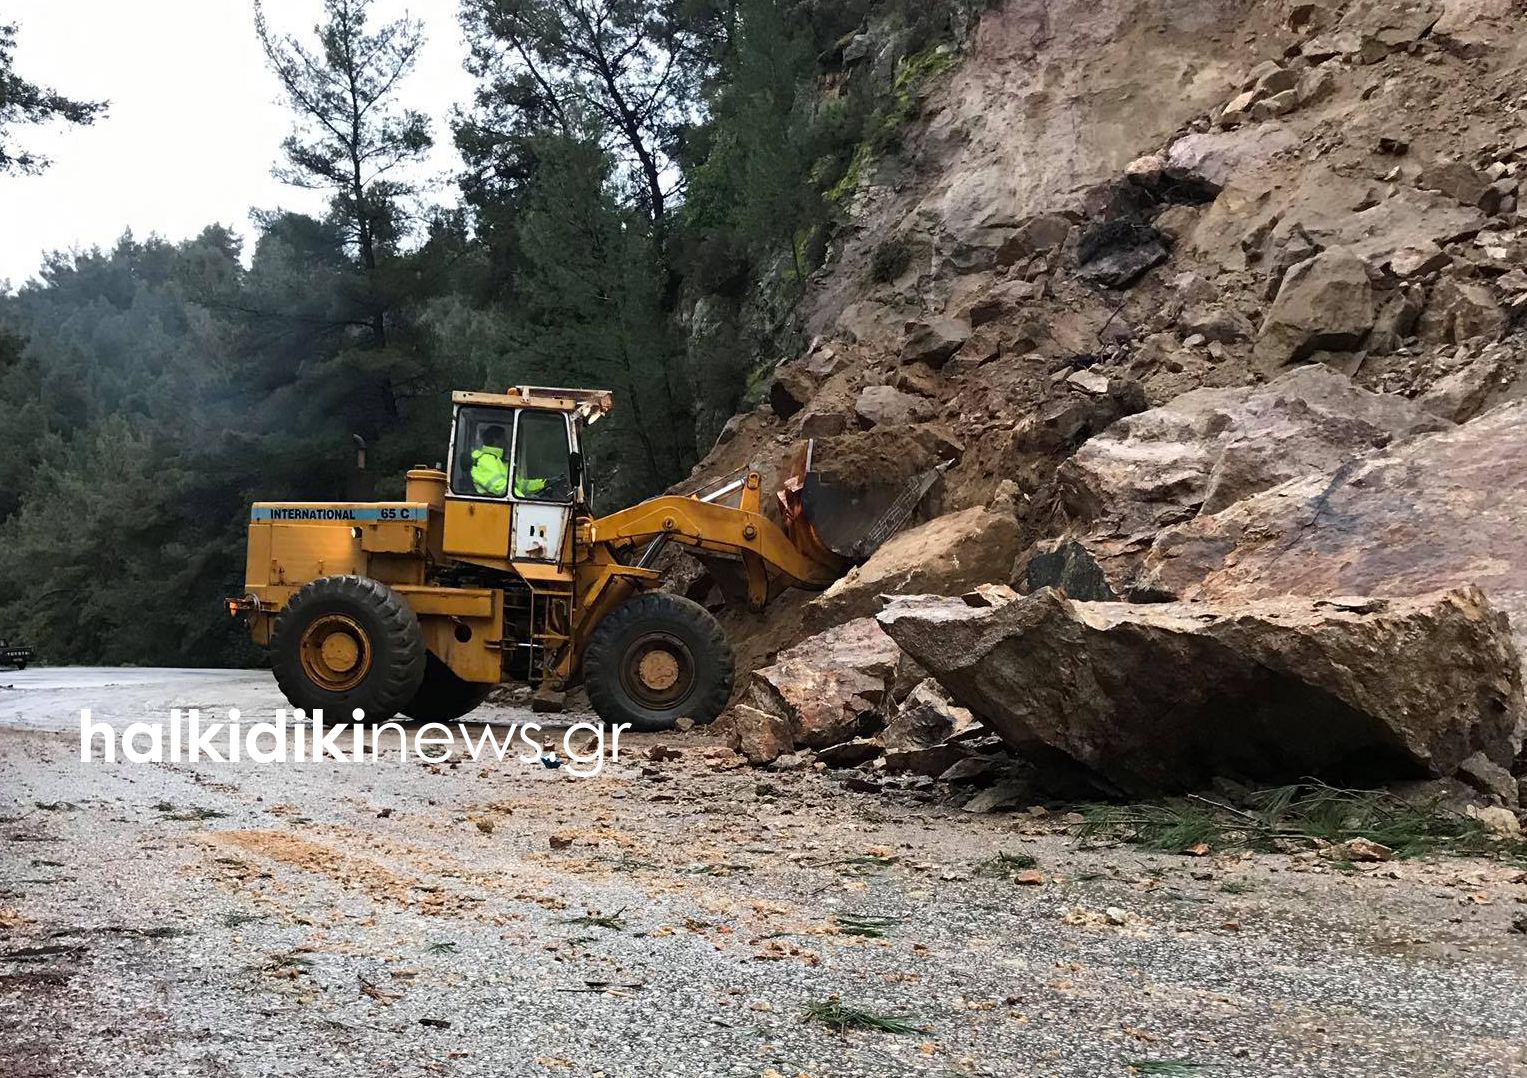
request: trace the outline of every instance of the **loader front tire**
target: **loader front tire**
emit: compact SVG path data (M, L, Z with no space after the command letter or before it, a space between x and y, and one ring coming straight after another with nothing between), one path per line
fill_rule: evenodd
M426 652L417 615L389 586L364 576L325 576L307 584L291 598L277 617L272 636L273 668L279 689L291 704L310 713L319 708L330 723L351 723L354 709L361 709L367 722L385 722L416 697L425 674Z
M625 723L639 731L669 730L680 717L691 717L698 725L712 722L726 707L733 685L735 660L720 624L701 605L668 592L651 592L632 598L614 609L596 626L584 658L584 678L594 710L606 723Z
M448 722L462 717L473 711L486 700L494 685L464 681L432 653L427 653L424 677L418 691L409 703L400 710L410 718L425 722Z

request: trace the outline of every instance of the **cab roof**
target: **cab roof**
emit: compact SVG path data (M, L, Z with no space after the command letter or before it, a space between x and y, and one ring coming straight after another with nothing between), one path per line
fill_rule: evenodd
M591 424L610 412L613 406L612 391L524 386L512 387L504 394L458 391L452 394L452 404L486 407L498 407L575 413Z

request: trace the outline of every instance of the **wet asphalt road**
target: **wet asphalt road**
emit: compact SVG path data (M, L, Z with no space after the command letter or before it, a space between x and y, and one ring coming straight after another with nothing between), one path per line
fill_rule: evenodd
M1126 848L1079 850L1060 813L977 816L960 811L958 795L849 792L828 773L749 771L707 734L626 736L620 760L592 779L516 760L433 764L390 756L363 763L80 763L79 709L119 729L180 707L269 719L283 702L261 671L0 670L0 1058L0 1075L667 1075L1126 1075L1139 1070L1207 1075L1527 1075L1527 937L1509 929L1527 910L1527 877L1519 865L1442 859L1342 871L1292 856L1177 858ZM804 1013L832 996L865 1012L904 1016L909 1032L832 1031ZM1025 886L991 872L998 851L1036 857L1044 882ZM485 714L499 731L531 715L498 709Z

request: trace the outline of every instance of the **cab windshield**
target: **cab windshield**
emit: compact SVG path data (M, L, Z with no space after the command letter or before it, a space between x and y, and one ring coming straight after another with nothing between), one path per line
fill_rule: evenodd
M569 437L566 417L559 412L520 412L512 487L513 497L522 500L565 502L570 500L572 492L569 474Z

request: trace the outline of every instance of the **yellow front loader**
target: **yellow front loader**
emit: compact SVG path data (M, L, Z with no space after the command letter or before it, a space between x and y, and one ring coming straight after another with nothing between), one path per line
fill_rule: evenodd
M400 712L418 720L445 721L467 714L503 681L562 689L581 679L600 718L646 730L666 728L683 715L708 723L726 706L732 689L734 659L720 626L701 605L659 589L658 555L668 543L682 544L704 557L735 563L755 610L788 587L823 589L865 553L863 534L887 533L908 516L926 486L892 497L846 498L814 481L809 450L780 495L783 527L762 515L759 474L747 471L693 495L658 497L600 519L588 512L581 445L584 431L611 409L609 392L518 387L506 394L456 393L447 471L418 468L408 473L405 500L386 503L260 503L253 506L249 528L245 595L228 601L229 613L248 617L255 641L271 646L277 684L292 705L338 720L382 721ZM813 498L834 516L823 537L809 520ZM875 518L848 525L858 505Z

